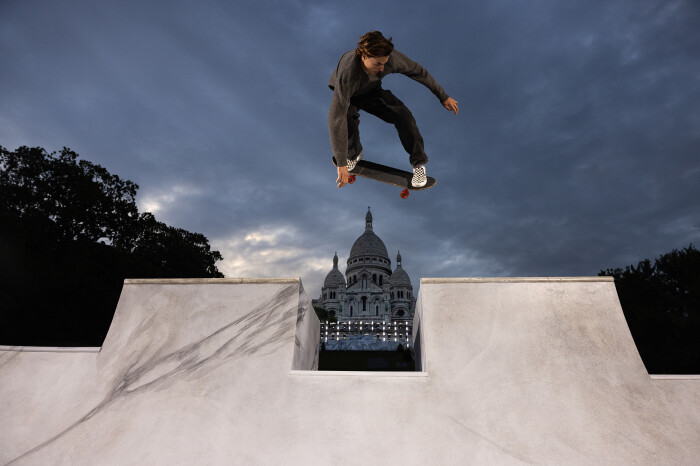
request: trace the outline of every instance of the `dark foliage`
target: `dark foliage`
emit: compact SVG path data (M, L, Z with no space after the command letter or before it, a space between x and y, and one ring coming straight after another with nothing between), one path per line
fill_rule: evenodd
M324 322L326 321L331 322L337 322L337 316L333 315L330 315L328 311L322 307L314 306L314 309L318 318L319 318L319 321Z
M110 325L125 278L223 277L214 264L222 258L218 251L211 251L208 241L203 235L167 226L148 213L139 214L135 201L138 186L132 182L123 180L99 166L78 158L77 154L65 148L59 154L47 153L44 149L21 147L12 153L0 146L0 345L77 346L100 346Z
M675 250L658 258L653 263L648 259L640 262L637 266L630 265L623 270L619 268L602 271L598 275L613 276L624 313L638 349L649 373L664 374L700 374L700 252L692 244L682 250Z

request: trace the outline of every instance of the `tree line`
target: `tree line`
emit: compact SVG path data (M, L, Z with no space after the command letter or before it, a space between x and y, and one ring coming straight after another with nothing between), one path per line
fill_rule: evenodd
M627 322L641 356L649 373L662 374L700 374L700 251L691 244L688 247L663 254L653 262L647 258L634 265L600 271L598 275L614 277L619 298Z
M223 277L215 263L223 259L219 252L212 250L204 235L169 226L159 221L150 212L139 213L136 203L137 184L120 178L99 165L80 159L78 154L67 148L49 154L44 148L23 146L12 152L0 146L0 345L85 346L101 346L111 322L125 278L184 278Z

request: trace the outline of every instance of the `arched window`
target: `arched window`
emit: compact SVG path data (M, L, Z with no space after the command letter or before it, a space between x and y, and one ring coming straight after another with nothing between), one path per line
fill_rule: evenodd
M383 286L383 277L381 274L379 277L379 285L382 286Z
M374 274L372 276L372 281L373 283L377 283L377 276L378 275Z
M365 313L366 311L366 305L367 299L366 297L362 297L362 312Z

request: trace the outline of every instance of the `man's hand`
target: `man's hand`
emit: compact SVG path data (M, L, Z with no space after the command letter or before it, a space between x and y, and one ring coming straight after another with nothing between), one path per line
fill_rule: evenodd
M348 183L349 175L349 173L346 165L341 167L337 167L337 169L338 177L336 181L338 188L342 188L344 186Z
M441 104L448 110L454 112L455 115L457 115L459 111L458 105L457 101L450 97L449 97Z

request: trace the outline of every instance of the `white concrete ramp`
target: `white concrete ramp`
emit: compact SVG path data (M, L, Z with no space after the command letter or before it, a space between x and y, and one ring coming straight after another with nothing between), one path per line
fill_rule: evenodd
M158 280L126 282L107 339L99 352L32 351L18 348L0 350L0 464L361 464L700 464L700 379L653 379L646 373L624 320L612 280L604 278L576 279L422 279L418 300L415 330L420 373L331 373L318 371L318 322L299 280Z

